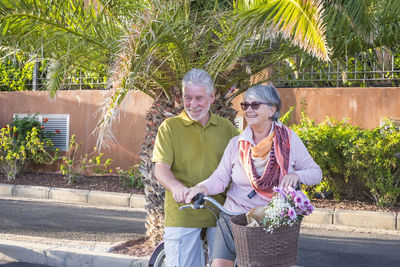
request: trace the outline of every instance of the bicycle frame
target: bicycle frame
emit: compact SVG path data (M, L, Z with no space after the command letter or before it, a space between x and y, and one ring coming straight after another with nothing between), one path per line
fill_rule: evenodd
M214 199L212 197L206 196L202 194L198 194L194 199L194 203L192 204L184 205L180 207L180 211L181 210L188 208L199 209L205 208L210 209L209 207L205 206L205 202L210 202L214 206L220 211L224 212L230 215L238 215L243 213L234 213L230 212L227 210L219 203ZM157 246L153 252L150 258L148 267L160 267L165 258L164 243L164 241L161 241ZM209 211L213 212L212 210Z

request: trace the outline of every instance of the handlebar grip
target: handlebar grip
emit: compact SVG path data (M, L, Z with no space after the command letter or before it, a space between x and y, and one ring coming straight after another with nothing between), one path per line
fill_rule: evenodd
M205 202L204 197L204 195L200 193L198 194L194 197L192 201L194 201L194 204L193 205L195 209L199 209L201 205Z
M301 188L300 187L300 183L298 182L295 187L294 189L296 190L300 190Z

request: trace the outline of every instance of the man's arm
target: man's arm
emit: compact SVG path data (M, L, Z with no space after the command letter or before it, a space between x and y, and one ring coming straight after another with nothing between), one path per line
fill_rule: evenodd
M171 167L167 164L163 162L156 162L155 165L155 176L156 178L164 187L172 192L172 195L175 201L179 203L184 203L185 201L185 190L188 188L182 184L179 180L177 180L171 170Z

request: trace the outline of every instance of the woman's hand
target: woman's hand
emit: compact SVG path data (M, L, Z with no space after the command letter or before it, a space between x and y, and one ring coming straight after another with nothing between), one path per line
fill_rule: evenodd
M189 188L186 190L185 195L186 195L185 200L186 203L190 203L195 196L199 193L206 195L208 194L208 190L206 186L202 185L196 185L196 186Z
M282 188L286 188L290 186L294 188L296 187L296 185L299 181L299 175L293 172L284 176L279 186Z

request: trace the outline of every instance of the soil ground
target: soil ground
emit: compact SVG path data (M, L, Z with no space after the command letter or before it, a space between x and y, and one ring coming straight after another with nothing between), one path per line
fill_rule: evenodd
M11 184L36 186L40 186L75 189L104 191L126 193L143 194L143 189L130 188L124 185L118 176L83 176L74 183L70 184L65 176L55 173L48 173L28 172L9 182L4 176L0 175L0 183ZM371 202L349 201L339 201L323 199L312 199L312 204L317 208L322 208L356 210L375 211L400 212L400 206L398 206L387 208L381 208L375 205ZM150 255L154 248L150 244L145 238L135 240L131 240L116 247L114 251L116 253L133 255L134 256L143 256Z

